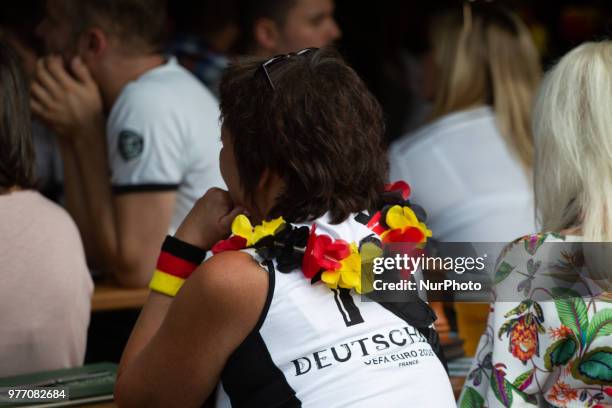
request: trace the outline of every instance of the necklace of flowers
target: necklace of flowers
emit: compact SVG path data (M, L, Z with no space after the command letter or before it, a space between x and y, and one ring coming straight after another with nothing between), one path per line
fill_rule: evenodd
M383 196L384 207L372 215L361 213L355 219L363 223L377 235L365 238L359 244L316 233L316 222L310 226L296 226L287 222L281 217L253 226L245 215L238 215L233 221L231 226L232 234L229 238L218 242L212 248L213 254L225 251L253 248L264 261L276 259L276 267L280 272L288 273L300 267L305 278L310 279L312 284L322 281L331 289L342 288L353 289L358 293L366 293L372 289L362 287L362 271L373 263L373 259L382 255L382 243L403 243L424 244L432 234L425 224L426 216L422 208L409 201L410 187L402 180L386 186Z

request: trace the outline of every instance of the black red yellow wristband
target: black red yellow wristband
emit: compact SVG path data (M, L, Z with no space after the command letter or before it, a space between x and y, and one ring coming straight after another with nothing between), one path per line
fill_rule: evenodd
M158 259L156 268L149 286L151 290L170 296L175 296L185 281L203 261L206 255L206 251L171 236L167 236L162 246L162 249Z

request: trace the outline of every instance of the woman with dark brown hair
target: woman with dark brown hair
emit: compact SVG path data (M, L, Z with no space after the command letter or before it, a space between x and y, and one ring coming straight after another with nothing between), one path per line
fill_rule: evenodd
M2 313L0 332L0 377L16 375L30 372L79 366L83 363L90 310L90 300L93 286L85 261L84 253L77 229L65 211L35 191L34 167L35 161L31 133L31 121L27 86L15 54L0 41L0 266L0 309Z
M424 242L431 233L424 224L424 213L408 202L409 187L401 181L385 188L386 160L382 145L383 123L380 107L356 73L331 49L307 49L297 53L230 65L221 84L222 139L221 170L229 191L209 190L197 203L174 236L165 240L151 284L152 292L124 352L115 389L119 406L199 406L216 391L216 406L294 407L373 406L454 406L452 391L441 360L432 324L435 317L425 303L417 301L400 306L359 300L359 295L370 290L362 282L362 270L380 251L381 242ZM208 249L215 255L201 263Z

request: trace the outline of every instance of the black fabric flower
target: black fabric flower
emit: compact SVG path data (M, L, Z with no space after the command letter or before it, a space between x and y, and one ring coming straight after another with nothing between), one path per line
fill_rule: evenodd
M304 251L308 239L309 229L307 226L297 227L286 223L283 228L274 235L263 238L258 242L254 246L258 255L265 260L276 260L277 266L277 270L283 273L288 273L293 270L301 268Z

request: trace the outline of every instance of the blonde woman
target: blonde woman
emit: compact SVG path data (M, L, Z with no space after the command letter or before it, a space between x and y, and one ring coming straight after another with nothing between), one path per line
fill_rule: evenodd
M428 208L430 226L436 239L443 242L506 242L535 230L531 181L533 145L530 129L530 115L533 99L541 74L538 54L526 27L514 14L496 3L467 2L465 7L443 15L434 22L431 38L438 85L430 124L396 142L390 149L390 179L406 179L418 193L417 200ZM466 304L458 313L459 329L467 354L473 354L485 324L486 308Z
M496 275L495 300L460 402L460 406L481 407L535 406L576 407L601 407L612 403L612 308L610 292L612 229L612 144L610 111L612 106L612 42L587 43L570 52L548 75L540 91L534 114L535 156L535 195L539 221L546 232L521 238L507 247L500 261Z

